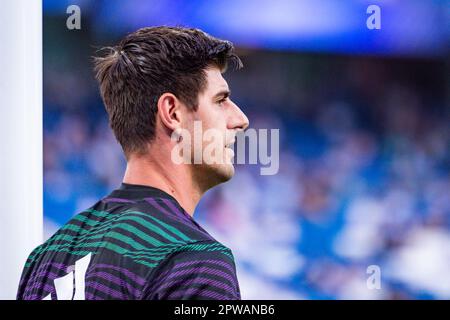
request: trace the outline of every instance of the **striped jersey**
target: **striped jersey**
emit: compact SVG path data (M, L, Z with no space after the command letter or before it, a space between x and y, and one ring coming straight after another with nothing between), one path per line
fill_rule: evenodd
M217 241L196 222L178 203L172 196L156 188L122 183L120 187L88 209L75 216L44 243L35 249L29 256L25 264L18 290L17 299L88 299L92 300L111 299L205 299L236 300L241 298L232 251Z

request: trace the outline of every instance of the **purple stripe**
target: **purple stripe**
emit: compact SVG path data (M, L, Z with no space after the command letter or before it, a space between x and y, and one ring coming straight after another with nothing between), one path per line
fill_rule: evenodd
M50 291L54 290L53 286L44 282L41 282L37 283L32 284L34 285L28 286L27 285L26 292L27 293L31 292L35 290L42 289L46 291Z
M171 281L164 284L160 287L157 289L160 290L166 288L177 286L189 286L197 284L211 285L226 291L229 291L235 293L236 289L232 287L225 283L220 281L208 278L200 277L196 277L198 278L184 279L186 278L176 279Z
M144 200L151 204L153 206L158 210L164 213L168 216L184 224L185 224L186 220L184 219L179 218L176 214L172 214L174 213L168 211L157 203L154 198L145 198Z
M190 217L188 213L183 210L181 211L174 205L172 201L164 198L145 198L144 200L151 204L157 209L163 212L170 217L179 222L200 232L205 235L212 240L215 240L207 232L200 227L196 225L196 224L192 217ZM173 212L168 211L158 204L156 200L160 200L164 202Z
M106 198L102 199L102 202L108 203L110 202L127 203L135 203L135 201L127 199L119 198Z
M176 264L172 269L168 270L165 271L158 276L158 278L160 278L166 276L167 274L183 267L190 266L201 263L209 263L218 265L227 268L230 272L234 274L235 270L232 268L230 264L220 260L214 260L208 259L210 260L200 260L190 261L179 263Z
M213 275L220 276L225 279L229 281L232 285L237 286L237 282L236 279L229 274L216 269L213 269L206 267L203 266L199 268L195 268L181 270L174 272L173 272L166 277L162 275L160 275L153 285L152 283L152 288L156 288L161 285L162 282L168 281L176 277L181 276L187 276L191 274L204 272L205 273Z
M26 286L25 292L29 292L29 290L32 290L40 288L44 285L46 281L42 282L43 278L39 279L39 277L45 276L46 273L55 275L55 277L50 279L52 280L57 276L56 274L51 272L49 269L53 267L59 270L63 270L66 271L68 266L64 264L55 262L48 262L50 263L46 263L39 266L36 271L32 273L32 275L28 278Z
M92 277L96 277L101 278L113 283L122 287L125 287L132 295L136 297L140 295L140 289L134 287L129 283L124 280L104 271L100 271L98 272L90 273L86 278L86 280L91 278Z
M117 267L104 264L94 265L94 267L89 268L89 270L86 279L91 277L98 276L117 284L125 287L136 296L140 295L140 290L135 288L130 284L123 280L113 275L111 275L105 272L96 272L92 273L92 270L96 268L108 268L116 270L121 272L126 275L130 278L136 283L142 286L146 283L145 279L139 277L128 271L128 270ZM38 282L38 277L44 277L53 280L59 275L48 270L45 270L40 272L33 275L33 284L26 287L26 293L23 295L26 296L27 292L32 292L35 290L43 288L47 291L53 292L54 290L53 286L45 284L47 282ZM59 269L67 269L67 266L59 263L48 263L40 266L39 269L43 269L44 266L53 265L59 267Z
M174 205L172 201L162 198L164 199L161 199L168 207L180 217L189 222L191 222L191 217L187 214L189 213L187 213L183 211L185 210L181 211Z
M170 298L174 299L185 298L192 298L196 296L206 297L214 299L225 300L229 300L233 299L226 295L212 291L208 290L203 290L199 288L189 288L185 290L181 290L173 292L167 297Z
M45 298L49 293L47 293L43 295L34 294L23 298L23 300L41 300Z
M53 286L45 283L37 283L39 284L35 284L31 287L27 287L23 296L25 300L32 300L41 299L43 298L50 293L53 293L55 290ZM42 289L43 294L38 294L32 293L33 291L41 289Z
M104 300L104 298L98 296L92 293L88 292L86 292L85 295L86 300Z
M96 269L106 268L107 269L111 269L120 272L136 283L142 286L147 283L146 279L143 278L133 273L127 269L112 265L104 264L95 264L90 267L88 272L90 272Z
M33 276L33 277L37 282L37 278L45 278L40 280L48 279L53 280L58 277L60 277L60 275L56 273L52 272L49 270L45 270L38 273L35 273Z
M49 263L42 264L34 271L30 277L30 280L33 279L32 281L35 282L37 281L37 277L42 276L43 273L48 272L48 273L52 273L50 270L53 268L58 270L61 271L67 272L68 265L60 263L54 262L47 262Z
M51 262L47 262L49 263L42 264L38 266L37 273L48 266L55 268L57 268L59 270L63 270L65 271L69 265L63 264L64 263Z
M191 274L200 274L202 273L220 276L229 281L233 284L235 284L235 279L229 274L219 270L210 268L203 266L199 267L190 269L186 269L171 273L166 279L166 281L170 279L172 279L179 276L187 276Z
M117 299L124 299L128 298L124 295L124 293L118 291L99 283L91 281L87 281L89 282L86 282L86 288L90 288L103 293Z

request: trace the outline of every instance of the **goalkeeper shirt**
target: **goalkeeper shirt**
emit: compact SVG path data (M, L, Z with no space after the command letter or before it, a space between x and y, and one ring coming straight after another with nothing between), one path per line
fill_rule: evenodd
M88 209L75 216L43 244L36 248L29 256L25 264L18 290L17 299L33 300L38 299L87 299L91 300L106 299L231 299L236 300L241 298L233 255L230 249L218 242L193 219L178 203L173 197L161 190L152 187L122 183L120 187Z

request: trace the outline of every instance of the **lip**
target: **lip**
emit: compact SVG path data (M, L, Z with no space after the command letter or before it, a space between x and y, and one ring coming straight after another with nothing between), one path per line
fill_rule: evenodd
M232 149L235 143L235 140L234 140L230 142L226 144L225 143L225 148L229 148Z
M232 158L233 156L234 158L234 154L235 154L233 149L229 147L225 147L225 151L226 149L225 154L226 152L227 156Z

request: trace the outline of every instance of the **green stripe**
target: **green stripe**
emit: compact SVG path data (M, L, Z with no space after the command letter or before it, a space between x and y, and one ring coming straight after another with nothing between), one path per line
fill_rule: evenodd
M106 242L98 242L98 248L105 248L115 252L125 257L130 257L134 262L145 265L149 267L154 267L162 260L167 256L167 253L164 253L157 256L153 256L154 263L148 261L142 260L136 260L133 254L130 254L128 250L114 244ZM93 252L91 251L86 251L76 250L74 251L68 248L62 248L57 251L60 252L67 252L74 255L86 255ZM28 261L25 265L25 267L29 267L32 262ZM49 251L56 251L55 248L49 248ZM87 245L83 245L82 247Z
M166 257L170 253L184 250L193 251L223 251L228 249L219 243L199 244L178 229L144 212L130 210L115 214L105 211L101 211L90 209L83 211L98 217L107 218L99 221L91 219L82 213L74 217L72 221L65 225L59 230L69 230L79 234L73 236L57 233L47 243L58 240L67 241L67 243L59 244L45 244L33 251L27 261L26 266L31 265L38 254L48 251L66 252L76 255L85 255L93 252L81 249L83 248L92 247L108 249L126 257L130 257L135 262L152 268L158 264L147 260L159 261ZM122 223L127 220L134 221L144 228L153 232L171 242L170 244L165 244L128 223ZM148 248L126 235L116 232L116 228L125 230L129 232L150 244L159 248ZM98 241L79 243L75 243L81 241L90 241L104 238L105 236L126 243L134 249L131 253L129 249L107 241ZM169 231L184 241L193 242L179 246L183 243L168 233ZM138 216L143 216L156 222L158 226ZM85 224L84 227L74 224L75 221L79 221ZM86 225L93 227L86 230ZM112 224L117 222L123 222L116 225ZM115 231L107 231L112 228Z
M93 236L88 238L89 240L100 239L105 237L109 237L120 241L125 243L129 245L136 250L157 252L158 251L166 251L172 249L173 246L179 246L180 242L176 243L166 244L168 248L167 250L165 247L153 248L149 248L135 241L131 238L119 233L114 231L110 231L110 232L103 234ZM62 244L52 244L47 246L43 246L40 251L29 257L31 263L34 259L36 255L44 251L67 251L63 248L74 248L95 246L100 245L104 243L111 243L106 241L94 242L86 242L75 244L74 245L72 240L71 242ZM70 238L70 236L63 235L59 235L63 238L66 237Z
M160 228L150 223L144 219L137 217L131 216L127 216L127 219L132 220L139 223L143 226L150 230L154 231L156 233L172 242L180 242L179 240L173 237ZM181 235L178 236L184 240L192 240L180 233ZM173 232L173 233L179 235L175 232ZM138 213L134 213L132 214L136 214ZM174 228L174 230L178 230L176 229ZM180 236L183 235L184 237ZM126 212L129 213L131 212ZM141 214L144 215L146 214Z
M169 254L185 251L223 251L230 250L225 247L219 243L201 244L195 244L196 242L192 243L194 244L188 244L176 247L176 248L172 250ZM139 253L141 252L134 252L134 257L145 257L150 255L144 251L145 252Z
M126 213L130 213L134 214L143 215L150 218L158 223L165 228L178 236L182 239L186 241L191 241L192 239L187 236L179 230L176 228L152 216L150 216L147 214L137 211L126 211Z
M79 240L86 238L82 235L94 235L99 233L105 231L110 228L112 222L127 220L135 221L134 219L126 217L118 217L113 221L105 222L100 226L94 230L92 229L87 230L77 225L67 224L63 229L68 230L79 233L76 235L62 235L60 234L53 237L52 236L52 240L67 239L65 240L76 238ZM133 226L125 223L121 223L113 227L123 229L130 232L148 242L152 244L159 245L164 244Z
M127 249L113 243L105 241L96 241L98 242L81 243L74 246L70 246L66 245L63 246L59 245L50 245L46 247L46 251L68 252L72 253L71 249L78 249L88 247L103 248L107 248L113 251L122 255L126 255L131 257L137 255L133 252L131 252ZM174 249L169 247L170 248L160 248L162 252L157 255L164 255ZM153 253L154 256L157 253ZM86 251L89 253L90 251ZM76 250L73 251L76 252Z
M106 217L116 215L112 213L107 211L101 211L93 209L87 209L89 210L85 210L84 212L88 212L93 214L94 215L101 217Z
M227 249L223 245L218 242L209 243L205 243L193 242L195 243L190 243L183 246L182 248L185 249L202 250L211 247L215 247L219 246L222 248Z
M133 234L150 244L156 246L162 246L166 243L164 243L152 237L133 226L125 223L121 223L114 227L119 228L128 231Z
M91 219L86 216L80 214L80 215L75 216L72 220L77 220L90 226L94 227L99 224L103 223L105 221L100 221Z
M54 241L59 240L70 241L69 243L63 244L57 244L61 246L66 246L76 241L87 240L104 237L104 233L99 236L97 234L109 228L112 223L127 220L135 221L140 225L156 233L171 242L177 244L181 244L182 242L168 234L158 227L139 217L130 216L129 214L142 215L149 216L140 212L133 212L127 211L117 216L116 218L108 221L102 222L102 226L99 226L95 231L91 229L87 230L83 229L81 226L70 224L65 225L65 229L80 233L82 236L77 235L73 236L62 234L55 235L50 239ZM113 227L121 228L131 232L145 241L154 245L161 245L162 243L154 238L146 234L133 226L125 224L120 224ZM30 255L31 260L36 255L46 250L43 246L41 249L34 252ZM86 217L79 215L80 220L88 222L92 225L92 220ZM174 232L184 239L191 240L180 232ZM155 218L156 222L162 222ZM174 231L178 231L174 228L170 228ZM122 240L120 237L116 239ZM139 246L143 246L135 242ZM95 222L99 224L99 221ZM123 234L122 237L126 237ZM128 243L128 241L124 241L124 242ZM96 213L101 213L97 211Z
M158 254L148 252L151 251L156 251L156 249L148 249L132 252L115 244L109 242L101 241L102 242L87 243L76 245L75 248L87 247L92 246L97 246L97 248L105 248L115 252L125 257L129 257L136 263L144 265L151 268L157 266L159 262L165 258L170 254L183 251L200 251L204 250L209 251L220 251L234 261L234 260L228 249L219 243L212 243L206 244L192 243L180 246L174 249L169 247L162 248L158 248ZM61 248L61 246L55 245L51 245L46 248L47 251L67 252L76 255L86 255L93 252L89 251L74 250L71 248ZM25 265L27 267L31 266L32 261L28 261ZM143 260L146 258L157 262L154 262Z
M152 216L147 213L145 213L138 211L131 211L127 210L120 214L120 216L127 214L133 214L143 216L149 218L153 220L165 228L169 231L178 236L183 240L188 241L193 240L176 228ZM148 228L157 228L161 232L155 231L155 232L172 241L174 238L169 235L161 229L154 225L143 219L140 221L143 221L142 225ZM92 209L87 211L100 216L107 216L107 213L104 211L97 211ZM119 220L113 219L114 221ZM94 219L90 221L95 221Z
M69 229L73 231L82 233L86 233L90 231L94 228L99 224L102 224L101 229L104 226L108 226L114 221L121 217L118 215L108 214L108 212L104 211L103 212L99 211L89 210L85 212L91 212L92 214L97 216L108 217L108 219L101 221L90 219L82 214L82 213L76 216L59 230L65 230ZM86 223L94 227L93 228L87 229L79 225L73 224L73 220L81 221ZM79 228L75 230L73 227Z
M229 251L230 250L226 250L222 252L222 253L228 257L233 261L234 261L234 257L233 256Z
M152 216L147 213L145 213L138 211L125 211L121 213L120 212L119 216L121 216L128 213L140 215L150 218L158 223L165 228L178 236L182 239L186 241L190 241L191 239L179 230L176 228ZM91 226L95 226L99 223L105 224L105 221L101 221L93 220L81 214L79 214L72 219L78 220L87 224ZM85 211L97 216L104 217L110 217L112 218L117 215L106 211L100 211L92 209L85 210ZM117 219L107 219L108 223ZM65 230L65 226L61 228Z
M78 233L87 235L92 234L97 234L109 228L112 222L120 222L128 220L136 222L141 226L157 234L171 242L176 243L183 243L179 240L166 233L161 229L148 222L144 219L137 217L126 215L127 216L122 216L95 229L95 231L91 229L87 230L83 230L80 226L72 225L75 227L70 227L66 228ZM147 242L152 244L159 245L164 244L153 237L152 237L135 227L129 224L125 223L121 223L114 225L114 229L116 228L120 228L130 232ZM69 237L75 238L79 241L85 238L77 235ZM59 235L54 238L54 240L58 240L61 235Z

